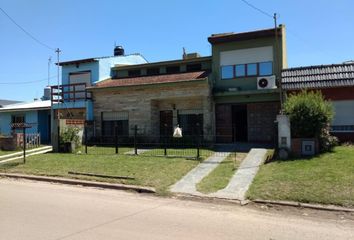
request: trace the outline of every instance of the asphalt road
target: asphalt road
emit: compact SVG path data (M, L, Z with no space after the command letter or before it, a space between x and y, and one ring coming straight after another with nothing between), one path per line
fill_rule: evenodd
M102 239L106 240L113 239L201 239L206 240L210 239L275 240L309 239L334 240L354 239L354 224L353 220L302 216L281 211L277 212L267 212L247 207L210 203L205 203L167 198L160 198L121 191L105 190L36 182L0 179L0 240L13 240L17 239L34 240L46 239L50 240L69 239Z

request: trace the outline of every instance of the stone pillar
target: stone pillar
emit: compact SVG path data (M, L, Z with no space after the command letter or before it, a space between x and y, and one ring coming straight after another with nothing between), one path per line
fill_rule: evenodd
M287 115L277 115L278 131L278 147L281 148L286 149L289 151L291 151L291 134L290 123L289 119Z

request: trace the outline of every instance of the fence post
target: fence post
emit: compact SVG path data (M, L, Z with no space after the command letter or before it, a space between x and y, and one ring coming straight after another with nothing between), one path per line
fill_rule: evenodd
M201 158L200 157L200 127L199 125L201 124L197 123L196 125L197 129L197 159Z
M59 126L60 123L58 119L57 135L57 140L58 152L60 152L60 124Z
M87 128L87 124L86 122L84 127L85 139L85 154L87 154L88 150L87 152L88 148L87 146L88 142L88 135L87 131L88 127Z
M164 124L165 130L164 137L163 135L164 142L163 140L164 148L164 156L167 156L167 138L168 140L167 135L168 137L167 132L167 124Z
M118 127L116 123L115 125L115 132L114 130L115 134L115 153L118 154Z
M134 128L134 152L136 156L138 154L137 147L137 125L135 125Z
M25 165L26 161L26 129L24 125L23 127L23 162Z

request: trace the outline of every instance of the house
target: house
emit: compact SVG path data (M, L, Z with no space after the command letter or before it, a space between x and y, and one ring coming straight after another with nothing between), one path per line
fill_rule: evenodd
M237 33L213 34L208 39L212 46L212 79L213 99L215 106L215 124L217 141L229 143L234 142L257 142L274 143L276 135L275 120L280 108L280 95L279 88L277 87L280 76L281 69L287 67L285 32L285 26L281 25L276 29L267 29L249 32Z
M31 127L26 130L26 133L31 134L38 134L41 143L46 144L50 143L51 139L50 128L51 130L51 120L50 116L51 108L51 100L45 100L43 101L39 100L30 102L13 104L0 108L0 135L12 135L12 133L21 131L13 128L13 124L20 123L28 123Z
M191 54L184 54L183 59L126 66L116 66L112 68L112 78L102 81L87 89L92 93L94 104L94 110L95 130L97 136L105 136L114 134L114 127L118 126L118 134L122 136L133 136L134 125L138 127L141 135L157 137L167 135L171 136L173 132L173 128L178 124L182 127L184 136L192 136L198 134L203 135L210 138L213 133L213 109L209 75L211 70L211 57L201 57L196 53Z
M128 66L116 66L112 68L112 78L101 81L87 89L92 95L94 103L93 109L96 136L104 136L114 133L114 127L118 126L119 135L129 136L133 134L133 126L138 125L141 134L159 136L168 134L172 135L173 127L179 124L185 135L201 134L207 140L228 143L240 141L274 143L276 132L274 123L280 107L280 94L276 84L280 77L281 69L286 66L285 26L280 25L275 34L275 29L268 29L250 32L240 33L214 34L207 39L212 45L212 56L202 57L197 53L183 54L182 59L161 62L140 64Z
M113 135L116 128L119 136L132 136L137 125L140 133L147 136L158 136L171 135L174 127L178 124L182 127L184 136L203 135L205 139L222 143L243 142L275 143L276 129L275 120L280 108L280 92L278 86L281 70L287 67L286 53L285 26L281 25L275 29L264 29L252 32L213 34L208 39L212 48L212 56L201 57L198 53L183 53L182 59L149 63L140 55L130 55L118 54L122 49L117 49L117 56L106 58L93 58L59 63L62 68L62 84L58 87L52 85L53 119L59 114L60 119L68 124L89 120L94 128L91 133L96 137Z
M58 141L58 118L61 120L59 124L78 125L83 126L84 122L87 121L93 120L93 105L91 93L87 92L87 88L96 84L106 79L111 77L111 67L118 65L129 65L147 63L146 59L141 54L134 54L124 55L124 49L120 46L116 46L114 50L114 56L91 58L70 61L60 62L58 66L61 66L62 78L61 84L52 86L51 87L52 117L52 136L54 143L57 143ZM54 149L57 146L54 144Z
M126 65L146 63L146 59L141 54L136 54L124 55L124 49L119 46L115 48L114 55L115 56L91 58L62 62L58 63L62 68L62 80L59 86L52 85L52 95L51 99L53 103L53 117L58 116L58 111L61 119L73 119L92 120L93 117L92 112L93 108L90 94L86 92L86 87L89 87L105 79L110 78L111 74L111 68L115 65Z
M5 107L7 105L15 104L16 103L20 103L20 101L7 100L1 99L0 100L0 108Z
M354 141L354 62L348 62L348 63L328 65L309 66L285 69L282 72L282 85L288 94L297 92L303 89L321 91L325 98L333 103L335 115L331 125L331 133L336 136L342 141Z

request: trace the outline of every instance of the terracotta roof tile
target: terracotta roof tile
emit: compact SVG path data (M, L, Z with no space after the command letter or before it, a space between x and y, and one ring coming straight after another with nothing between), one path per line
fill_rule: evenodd
M200 80L207 78L209 73L208 71L199 71L197 72L192 72L172 74L156 75L152 76L130 77L126 78L110 79L99 82L94 86L90 89L117 87L147 85L165 83L189 82L193 81Z

